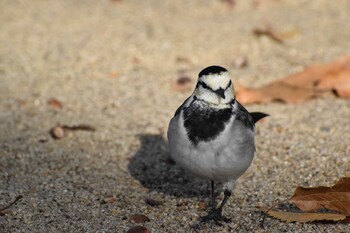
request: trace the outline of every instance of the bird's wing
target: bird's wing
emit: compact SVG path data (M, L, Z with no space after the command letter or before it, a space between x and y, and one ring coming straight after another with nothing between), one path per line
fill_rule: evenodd
M254 123L258 122L260 120L270 115L265 113L259 112L251 112L250 115L252 116Z
M252 130L254 130L255 124L255 122L251 114L237 101L235 101L236 107L237 108L234 108L233 112L236 116L236 120L240 121L242 123L248 128Z

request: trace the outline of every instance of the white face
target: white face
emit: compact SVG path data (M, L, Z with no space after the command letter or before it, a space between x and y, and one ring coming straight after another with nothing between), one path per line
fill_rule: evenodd
M232 82L228 72L222 72L218 74L214 74L204 75L199 78L197 86L194 92L197 98L212 104L215 105L222 105L230 103L234 98L234 90Z

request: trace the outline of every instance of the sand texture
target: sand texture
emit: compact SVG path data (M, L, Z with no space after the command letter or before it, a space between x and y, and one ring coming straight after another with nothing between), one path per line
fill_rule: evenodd
M255 206L260 205L270 206L291 196L297 186L332 185L350 170L350 101L330 95L297 105L278 103L246 106L249 111L262 111L272 115L257 125L256 144L257 152L252 165L240 179L223 213L232 219L231 223L218 226L213 223L202 224L197 220L205 214L209 199L208 182L196 179L169 160L166 133L169 121L177 108L193 90L199 71L209 65L221 65L229 70L234 81L253 88L302 70L306 65L331 61L350 52L350 1L308 0L253 0L221 1L217 0L167 1L103 0L50 1L0 0L0 207L4 207L21 194L22 199L0 214L0 232L125 232L132 226L143 225L153 232L350 232L349 225L316 223L307 224L287 223L267 217L261 229L260 224L263 215ZM95 127L96 131L69 130L61 140L54 140L48 131L58 124L73 126L85 124ZM267 24L283 37L284 43L279 43L265 36L257 37L252 33L253 29ZM180 76L191 78L190 91L176 92L173 85ZM144 223L135 223L129 220L130 215L145 214L151 220ZM61 102L62 108L54 108L46 102L53 97ZM246 58L247 66L237 68L237 59ZM146 203L146 198L162 201L155 206Z

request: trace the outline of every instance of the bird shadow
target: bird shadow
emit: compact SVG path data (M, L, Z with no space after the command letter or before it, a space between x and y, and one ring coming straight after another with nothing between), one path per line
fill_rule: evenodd
M208 190L208 183L202 180L197 179L179 166L171 159L167 143L161 135L147 134L138 135L141 143L141 145L139 149L130 160L128 167L129 173L145 187L151 191L155 191L163 193L166 195L170 195L178 197L206 197Z

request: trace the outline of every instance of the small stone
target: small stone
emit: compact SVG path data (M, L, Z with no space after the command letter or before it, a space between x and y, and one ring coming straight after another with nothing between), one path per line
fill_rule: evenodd
M116 198L112 196L108 196L104 198L101 202L101 204L114 203L116 199Z
M182 76L178 78L174 84L173 82L172 88L173 90L181 92L186 91L190 89L191 85L190 85L192 81L190 77L186 76Z
M152 199L153 198L146 198L145 200L148 205L153 206L158 206L163 204L164 202L164 201Z
M176 56L176 61L179 62L187 63L191 63L191 60L189 58L182 56L178 56L177 58Z
M130 220L136 222L134 223L139 223L148 222L151 220L148 217L142 214L135 214L131 216L130 216L129 220L130 218Z
M150 230L145 227L141 226L133 226L135 227L131 227L126 233L150 233Z
M320 127L320 131L323 132L330 132L331 130L331 128L329 127Z
M39 138L38 142L41 143L45 143L49 140L46 138Z
M180 85L185 85L191 82L191 79L190 78L186 76L183 76L177 79L177 84Z
M246 67L248 64L247 58L245 57L237 57L234 61L234 67L238 69L240 69Z
M206 209L206 205L205 202L201 201L198 203L198 210L202 211Z
M175 165L176 163L173 159L169 157L169 158L166 159L165 162L167 165Z
M182 202L180 202L175 205L178 207L180 207L188 205L188 202L186 201Z
M52 128L50 131L51 136L55 139L60 139L64 137L65 136L63 127L59 126L55 126L57 127Z

